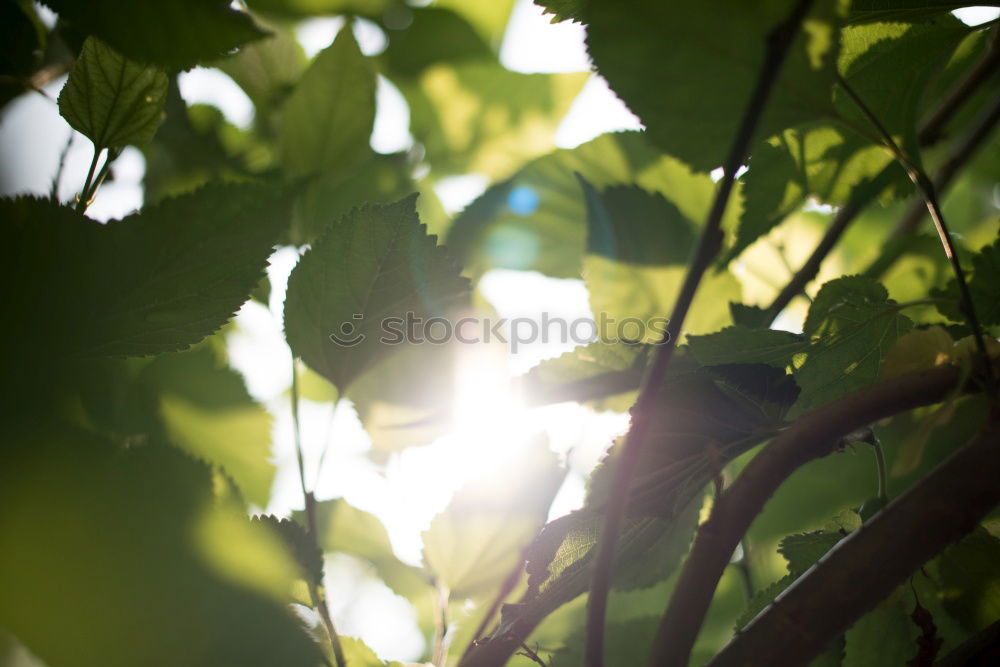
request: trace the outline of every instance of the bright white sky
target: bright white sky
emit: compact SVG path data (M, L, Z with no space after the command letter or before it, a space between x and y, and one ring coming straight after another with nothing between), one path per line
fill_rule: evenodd
M536 344L508 358L505 368L473 363L461 380L475 400L460 407L479 427L450 435L426 447L410 448L380 469L367 459L368 439L349 404L333 415L330 406L303 401L301 414L310 478L314 477L320 448L332 443L317 490L319 498L342 496L358 507L375 513L385 523L400 558L419 564L422 531L459 486L510 458L539 431L549 433L554 451L566 454L571 473L556 500L553 515L563 514L583 502L584 480L604 449L628 424L623 414L597 414L571 403L526 412L504 391L502 379L571 348L573 344ZM281 334L280 309L286 279L297 258L294 249L279 250L269 271L273 286L271 309L249 302L238 316L239 330L228 339L232 363L245 375L250 392L275 414L274 455L278 470L272 502L266 510L284 514L302 505L295 472L287 391L290 384L288 353ZM59 79L46 88L51 100L38 95L22 96L0 116L0 149L5 163L20 165L16 172L3 174L2 191L48 193L60 153L72 131L59 116L54 101L64 81ZM411 611L383 585L364 576L357 564L345 559L331 570L328 588L343 605L334 611L343 633L359 635L385 659L413 659L424 647ZM501 60L508 69L525 72L588 71L582 27L568 23L553 25L530 0L517 1L501 50ZM570 319L589 316L586 291L581 281L552 279L533 273L494 271L484 278L481 291L502 317L539 317L543 311ZM595 75L591 77L560 126L555 141L561 147L574 147L606 131L639 127L638 121ZM205 102L219 107L231 122L245 128L252 122L253 107L246 95L220 71L200 68L181 76L181 93L188 102ZM115 163L115 181L104 186L88 215L102 220L123 216L142 205L143 156L131 147ZM408 110L402 96L386 79L379 80L378 111L371 146L385 153L409 147ZM436 189L449 213L459 211L487 187L487 178L474 174L446 179ZM68 153L60 197L71 199L90 161L90 142L77 134ZM310 56L328 45L343 22L339 19L314 19L303 24L296 34ZM372 23L362 22L354 29L364 52L374 54L385 48L385 35ZM961 11L961 18L972 25L998 17L997 8L974 8Z

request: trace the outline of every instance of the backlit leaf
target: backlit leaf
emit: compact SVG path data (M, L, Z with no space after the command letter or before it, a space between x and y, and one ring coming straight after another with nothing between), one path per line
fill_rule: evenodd
M91 139L97 148L117 148L129 144L144 144L150 141L161 121L168 82L166 74L161 70L130 61L96 38L91 37L85 42L82 50L58 99L60 113L72 127Z
M366 152L374 121L375 107L375 74L370 61L363 56L349 26L340 30L331 46L320 53L305 72L286 103L282 113L280 136L284 162L291 176L301 176L331 170L346 174Z
M414 195L389 205L366 205L342 217L300 260L290 277L285 305L285 326L287 339L294 353L313 369L332 381L342 393L366 370L401 347L402 336L386 327L387 318L399 318L400 327L408 312L421 317L443 315L469 288L443 247L436 245L436 238L427 234L416 213Z

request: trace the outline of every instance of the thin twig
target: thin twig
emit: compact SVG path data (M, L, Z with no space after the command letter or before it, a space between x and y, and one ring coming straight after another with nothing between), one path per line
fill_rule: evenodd
M305 468L298 407L299 399L297 360L292 356L291 411L300 485L303 494L308 533L313 541L319 546L319 537L317 527L315 498L312 492L308 490L305 479ZM346 661L336 628L331 617L323 589L314 582L309 581L310 595L327 631L338 667L346 667Z
M975 338L980 364L986 375L987 382L992 392L995 387L995 381L986 346L985 339L966 280L964 271L958 258L956 248L943 216L939 203L935 186L924 170L907 156L895 141L890 133L858 94L842 77L838 77L838 83L872 124L896 159L906 170L910 178L921 193L937 231L946 256L951 264L960 293L962 308Z
M699 527L691 551L686 559L669 604L661 620L648 664L657 667L685 667L717 585L735 548L769 498L790 475L810 461L830 454L846 435L886 417L941 401L960 385L964 373L958 366L942 366L900 376L866 388L821 407L798 420L768 444L748 464L726 492L714 504L709 519ZM963 390L975 390L979 387L961 386Z
M588 667L603 667L603 661L606 609L618 540L628 498L629 486L646 440L650 418L656 410L656 397L664 381L685 319L703 275L720 251L723 239L721 223L734 184L736 173L744 161L751 142L782 64L801 23L812 4L812 0L798 0L786 19L776 26L767 37L763 64L732 145L723 165L723 173L695 253L677 299L662 341L642 382L638 398L633 410L633 423L624 443L621 456L614 471L609 503L597 545L587 606L587 627L584 665Z
M1000 451L995 447L1000 436L1000 406L995 406L988 423L976 436L857 531L851 534L787 589L732 640L709 665L716 667L769 667L773 665L806 665L857 619L907 580L922 564L975 528L1000 500L1000 487L995 481L1000 475Z

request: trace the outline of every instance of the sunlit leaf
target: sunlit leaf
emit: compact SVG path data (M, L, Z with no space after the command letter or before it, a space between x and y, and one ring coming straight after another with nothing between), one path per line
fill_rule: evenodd
M318 540L325 553L344 553L361 559L371 564L379 577L397 594L411 599L430 590L425 578L419 569L401 562L394 554L385 528L377 517L352 506L341 498L317 503L317 524Z
M247 501L265 507L268 501L275 471L271 458L271 440L272 418L263 407L250 398L238 373L217 361L210 349L202 347L188 352L160 356L142 370L140 381L158 391L162 418L171 440L194 455L220 466L235 482Z
M879 376L882 363L895 341L913 327L912 321L900 313L898 307L881 284L859 276L849 276L826 283L814 299L805 323L805 333L813 339L805 363L795 371L795 378L803 392L797 407L807 410L874 382Z
M555 456L545 448L545 440L538 440L516 460L494 471L487 478L468 485L459 491L448 507L433 520L429 528L423 533L425 565L437 581L457 599L494 593L522 558L522 552L541 526L564 474L558 467Z
M479 172L495 178L506 178L525 162L554 148L553 138L561 120L586 80L586 73L525 74L509 71L496 63L484 61L469 61L452 64L440 63L424 69L417 81L398 83L410 106L412 133L425 146L427 159L439 175Z

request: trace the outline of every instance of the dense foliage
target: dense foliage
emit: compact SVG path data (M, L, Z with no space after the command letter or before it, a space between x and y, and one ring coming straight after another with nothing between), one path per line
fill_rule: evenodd
M63 119L94 144L89 173L56 175L81 183L75 202L24 194L0 199L5 317L0 354L4 391L0 469L0 658L8 665L370 667L387 664L358 639L338 635L327 602L341 595L323 569L339 553L356 558L413 607L434 665L816 664L848 667L949 664L985 664L1000 621L1000 443L996 336L1000 331L1000 24L969 27L950 12L969 3L922 0L652 2L645 0L536 0L556 21L580 22L595 70L643 123L645 130L604 134L573 149L556 149L552 137L587 75L516 73L501 66L498 53L512 1L247 0L247 8L225 1L42 0L58 19L47 27L30 1L3 0L2 104L67 73L57 104ZM262 515L274 483L270 416L227 360L224 336L244 302L268 299L267 261L280 246L299 249L283 306L296 436L300 394L326 403L348 399L372 438L372 459L383 462L447 429L457 345L392 345L379 338L379 322L406 315L453 317L483 303L480 278L497 267L583 280L595 318L671 318L665 332L590 343L532 369L515 383L533 405L576 401L598 410L631 411L632 427L592 472L583 508L544 523L564 473L542 442L511 479L463 489L425 531L422 569L398 560L379 519L336 498L318 498L301 468L302 511L288 517ZM245 91L256 109L252 128L235 128L213 107L183 102L177 74L196 65L220 69ZM118 221L96 222L86 212L125 146L140 147L147 163L142 209ZM408 103L413 149L385 155L370 148L379 76L393 83ZM436 199L434 185L469 172L489 177L487 190L453 218ZM330 46L309 60L292 33L299 20L332 14L346 19ZM375 23L387 37L384 51L364 56L351 27Z

